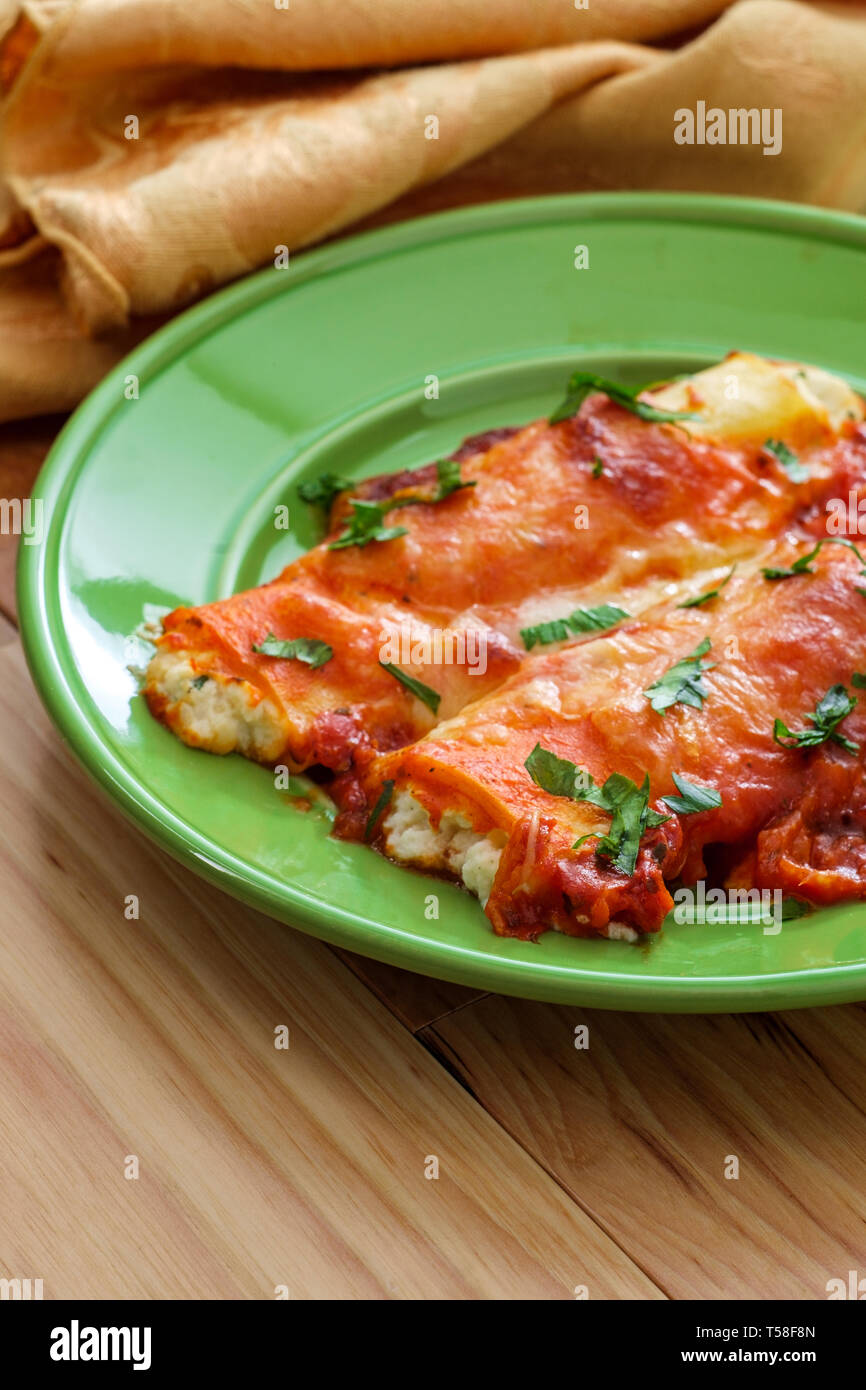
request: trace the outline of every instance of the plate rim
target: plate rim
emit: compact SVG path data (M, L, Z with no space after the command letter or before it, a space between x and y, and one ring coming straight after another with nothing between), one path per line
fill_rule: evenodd
M191 827L149 791L102 739L75 698L54 641L48 579L63 536L67 499L87 458L90 445L123 400L117 383L133 370L142 382L152 378L212 332L260 304L307 281L418 246L496 230L568 220L645 219L769 230L866 249L866 219L856 214L781 201L712 194L626 192L565 194L499 201L444 211L346 237L314 250L299 252L285 278L269 267L245 277L172 318L120 360L77 407L56 438L31 489L47 503L49 520L46 536L36 547L19 544L16 581L20 636L30 674L51 721L86 772L138 828L175 859L245 904L322 940L419 973L516 996L611 1009L706 1013L808 1007L866 998L866 961L765 974L644 977L543 961L529 963L388 926L335 905L323 906L290 882L275 890L262 870L239 861L232 851ZM330 422L332 429L343 421L340 414Z

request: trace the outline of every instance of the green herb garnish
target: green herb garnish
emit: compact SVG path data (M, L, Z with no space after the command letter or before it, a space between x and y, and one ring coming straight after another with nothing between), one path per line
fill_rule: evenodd
M630 389L593 373L577 370L568 381L566 398L549 418L549 424L556 424L575 415L588 395L595 391L605 394L613 401L646 421L659 422L675 422L685 419L700 419L697 414L686 412L666 411L638 399L639 392L647 388Z
M546 621L529 628L521 630L521 636L525 647L528 651L537 644L545 645L555 642L565 640L570 634L570 629L566 618Z
M647 774L641 787L623 774L613 773L600 788L590 774L580 769L574 764L537 744L526 760L525 765L533 781L545 791L577 801L585 801L612 815L609 833L601 836L596 832L579 837L572 848L577 849L588 839L597 839L596 854L609 860L617 870L630 877L634 872L642 835L646 829L654 828L668 821L669 817L649 809L649 778Z
M579 769L574 763L560 757L537 743L524 764L534 782L544 790L553 795L578 800L586 799L584 793L594 785L594 781L589 774Z
M840 537L823 537L811 551L800 557L790 568L774 568L762 567L762 573L767 580L780 580L808 573L814 572L811 563L817 556L824 545L829 544L839 544L852 550L859 560L866 566L866 561L852 541ZM866 567L860 572L866 575Z
M859 753L859 745L846 738L837 731L839 723L852 712L857 702L856 698L850 696L843 684L832 685L816 706L815 711L804 716L812 724L813 728L791 731L780 718L775 719L773 729L773 740L787 749L813 747L831 741L838 744L853 754Z
M602 474L604 465L602 459L596 454L593 459L592 470L591 470L593 478L598 478Z
M461 477L461 465L457 460L445 459L436 461L437 485L431 498L413 494L397 496L378 502L354 498L349 499L354 512L347 528L338 539L329 545L330 550L355 546L364 546L372 541L383 542L397 538L409 532L405 526L388 527L384 525L386 516L390 511L404 506L437 503L461 489L477 486L475 481L464 481Z
M393 496L388 504L391 509L410 505L434 504L446 498L459 490L477 486L477 480L463 480L461 476L461 463L453 459L440 459L435 464L437 475L437 487L431 496L412 493Z
M395 784L394 780L389 779L383 782L382 789L375 805L367 820L364 835L365 842L369 840L380 817L391 801Z
M687 600L676 606L682 609L697 608L718 597L721 590L729 582L737 567L735 563L731 568L727 574L720 582L717 587L693 598Z
M663 715L665 711L677 702L700 710L708 693L701 679L702 674L714 668L716 664L702 659L711 647L710 638L705 638L691 654L677 663L643 692L650 701L653 710Z
M776 458L792 481L797 483L806 481L809 476L809 472L802 464L795 453L781 440L766 439L762 446L762 450Z
M381 503L350 498L353 513L347 528L336 541L330 543L329 550L357 546L362 547L372 542L382 542L394 539L407 534L407 527L386 527L383 523L388 512L396 503Z
M254 652L277 658L298 660L314 668L321 667L333 657L333 647L318 639L299 638L288 640L277 639L270 631L261 644L253 644L252 648Z
M631 615L614 605L601 605L591 609L578 609L568 616L560 619L549 620L520 631L526 650L530 650L537 644L544 645L552 642L564 640L572 633L608 630Z
M433 713L437 713L441 698L439 693L412 677L394 664L380 661L379 664L428 707Z
M670 810L680 815L693 814L722 806L722 796L715 788L700 786L689 781L682 774L672 773L674 783L680 795L662 796L661 800Z
M626 611L614 605L605 604L589 609L576 609L567 620L570 628L576 633L608 630L616 624L630 616Z
M297 487L298 496L305 502L329 510L335 497L340 493L353 486L352 482L333 473L326 472L316 479L303 481Z
M203 686L211 677L207 674L201 674L192 680L191 687L200 690Z
M437 502L442 500L461 489L477 486L476 480L464 481L461 477L461 463L453 459L443 459L436 462L437 478L437 489L431 501Z
M781 916L783 921L793 920L810 915L815 911L814 905L794 897L784 897L782 901L782 909Z
M866 688L866 674L855 671L852 676L851 683L854 688Z

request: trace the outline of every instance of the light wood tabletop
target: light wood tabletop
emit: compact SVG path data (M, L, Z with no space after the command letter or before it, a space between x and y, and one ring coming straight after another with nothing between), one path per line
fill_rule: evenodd
M15 626L13 537L0 537L0 870L2 881L0 993L0 1278L42 1279L45 1298L357 1298L552 1299L827 1298L827 1281L866 1269L862 1155L866 1148L866 1009L857 1005L783 1014L697 1017L615 1014L484 995L342 953L251 911L181 868L134 829L80 770L45 717L27 674ZM59 421L5 427L0 444L0 495L24 497ZM140 919L126 920L124 899L139 897ZM587 1025L589 1047L575 1048L575 1027Z

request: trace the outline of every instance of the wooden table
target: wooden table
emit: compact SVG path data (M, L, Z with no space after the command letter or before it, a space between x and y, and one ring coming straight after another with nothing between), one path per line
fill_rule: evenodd
M827 1280L865 1272L864 1199L866 1012L860 1005L772 1015L690 1017L614 1014L484 995L349 956L253 913L174 864L133 829L80 771L45 718L28 679L14 625L13 540L0 537L0 863L2 898L0 973L0 1278L43 1278L45 1297L302 1298L825 1298ZM0 439L0 496L25 496L58 420L5 428ZM139 895L140 920L124 919L124 898ZM574 1028L589 1025L589 1049L574 1048ZM273 1045L281 1024L289 1028L289 1049Z

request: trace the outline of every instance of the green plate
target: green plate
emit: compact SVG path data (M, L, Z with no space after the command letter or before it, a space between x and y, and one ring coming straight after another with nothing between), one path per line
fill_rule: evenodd
M393 866L366 849L329 840L327 816L296 810L258 765L188 750L150 718L127 666L146 661L147 649L133 635L147 605L197 604L269 578L317 539L314 517L294 498L297 481L327 469L355 476L420 464L445 454L470 432L527 421L559 400L568 371L579 363L635 383L708 364L735 347L815 362L866 388L862 309L866 284L866 220L793 206L713 197L624 194L526 200L449 213L336 243L244 281L169 324L118 367L76 412L58 440L35 487L48 519L42 544L20 546L19 594L23 636L33 677L51 716L81 761L128 815L171 854L246 903L331 942L402 966L495 991L601 1007L682 1011L784 1008L866 998L866 904L824 910L768 936L758 925L673 926L641 946L546 936L537 944L495 938L475 900L458 889ZM290 504L289 530L274 529L274 506ZM439 895L439 919L424 915L428 893ZM575 268L575 247L588 247L589 268Z

